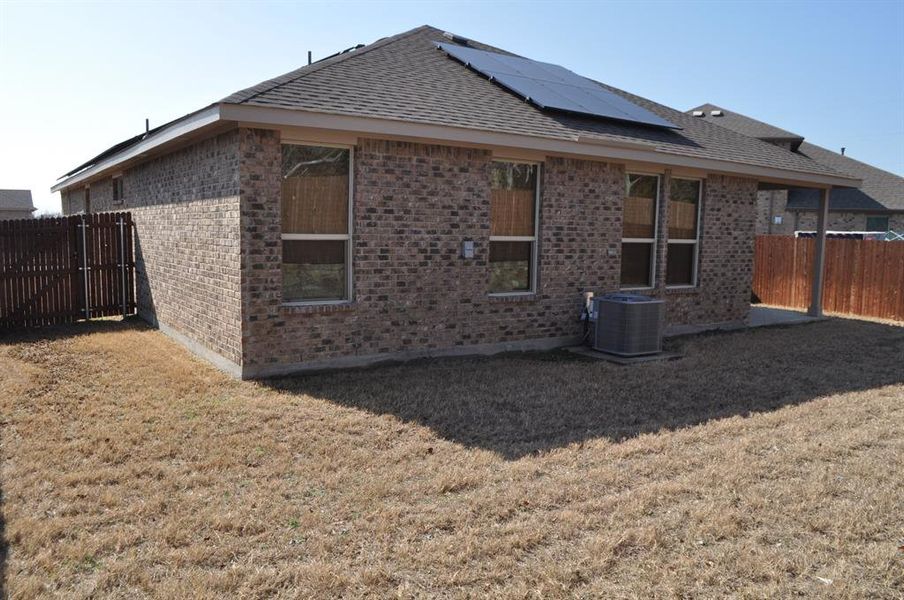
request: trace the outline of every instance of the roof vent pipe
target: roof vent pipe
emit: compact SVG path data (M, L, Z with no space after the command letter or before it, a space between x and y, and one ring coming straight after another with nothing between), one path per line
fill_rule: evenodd
M145 120L146 132L146 134L149 133L149 120L147 117Z
M845 154L846 147L845 149L845 147L841 147L841 155L844 156Z
M312 64L312 51L309 50L307 53L307 64L310 65Z

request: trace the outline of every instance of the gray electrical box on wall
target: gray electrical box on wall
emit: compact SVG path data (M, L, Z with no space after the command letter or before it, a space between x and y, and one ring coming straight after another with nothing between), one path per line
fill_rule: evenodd
M461 257L467 259L473 259L475 254L474 241L470 240L465 240L462 242Z

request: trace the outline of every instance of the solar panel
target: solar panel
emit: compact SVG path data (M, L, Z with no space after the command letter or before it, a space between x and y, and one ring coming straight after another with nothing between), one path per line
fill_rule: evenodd
M502 54L474 49L447 43L435 42L436 46L450 56L472 68L542 109L552 109L659 127L681 129L676 125L648 110L638 106L594 82L560 66Z

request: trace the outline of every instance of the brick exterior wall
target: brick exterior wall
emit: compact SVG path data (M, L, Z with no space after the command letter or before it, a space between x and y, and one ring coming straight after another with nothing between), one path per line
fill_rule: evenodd
M797 222L798 216L796 212L787 210L787 190L770 190L758 192L757 209L756 234L761 235L771 234L776 235L793 235ZM774 216L781 216L781 223L774 223Z
M124 197L121 203L113 203L112 178L92 182L90 188L90 207L92 212L113 211L131 211L135 225L136 287L139 314L149 322L165 326L206 350L224 358L236 365L241 365L241 282L238 160L239 132L234 130L128 169L122 174ZM84 189L78 189L63 196L63 212L70 214L84 210Z
M273 372L299 364L355 357L410 356L421 353L544 340L551 344L577 339L583 330L579 318L583 291L603 293L619 289L625 169L621 164L548 157L541 169L540 227L536 294L511 297L489 297L490 151L362 138L354 151L353 246L353 302L344 305L284 306L282 302L280 195L281 154L279 132L241 128L124 171L124 203L112 204L112 180L91 183L91 210L131 210L136 224L139 304L142 317L167 326L200 348L227 359L248 375ZM748 311L755 221L756 181L712 175L704 184L698 287L687 290L665 290L668 173L663 177L657 286L652 293L666 299L668 324L725 322L742 319ZM460 258L461 242L474 240L475 259ZM67 212L77 212L78 193L63 198Z
M279 242L279 138L274 132L243 131L242 157L244 280L245 297L244 364L251 371L329 358L416 352L460 346L579 336L580 293L586 286L616 289L618 262L605 259L604 248L617 247L621 229L620 204L624 184L622 167L597 163L559 159L548 162L543 172L544 199L542 203L538 293L529 297L499 298L488 297L489 270L487 261L490 219L489 177L490 153L480 150L363 139L355 150L353 275L355 300L348 306L288 307L281 305L281 246ZM475 241L475 259L460 258L462 240Z
M660 204L657 251L656 289L642 293L666 300L665 317L667 325L707 324L739 321L745 318L749 310L753 267L757 188L757 180L714 175L710 175L703 183L703 194L700 221L697 286L693 288L667 288L665 284L668 255L667 233L668 229L668 204L671 174L667 170L661 181Z
M488 297L489 197L489 153L480 150L363 139L354 152L354 301L344 306L289 307L281 305L281 247L279 233L279 135L273 131L242 131L242 234L244 277L243 363L248 373L266 372L301 363L354 356L369 356L541 339L573 339L580 335L581 292L589 290L599 293L618 290L625 171L622 165L549 157L541 170L541 191L537 294L510 298ZM665 244L659 244L662 255L658 293L667 300L667 317L670 324L722 322L743 319L749 307L756 185L754 180L713 177L706 184L701 228L706 241L701 242L699 287L691 290L664 290ZM462 240L475 241L475 259L459 257Z
M793 211L787 209L787 191L781 190L763 191L758 192L756 235L772 234L777 235L793 235L796 230L815 230L817 225L817 213L813 211ZM840 212L830 211L827 229L833 231L866 231L866 218L872 214L853 212ZM904 232L904 213L889 214L889 226L892 231ZM777 215L782 217L782 224L775 224L772 217Z
M866 231L867 216L874 216L863 213L837 212L830 212L827 227L828 230L837 231ZM817 213L810 211L799 213L799 229L804 230L815 230L817 222ZM904 232L904 213L889 214L889 227L892 231L899 232ZM887 216L885 215L874 215L877 216Z
M85 188L81 188L65 192L61 196L62 211L64 215L78 214L85 211Z

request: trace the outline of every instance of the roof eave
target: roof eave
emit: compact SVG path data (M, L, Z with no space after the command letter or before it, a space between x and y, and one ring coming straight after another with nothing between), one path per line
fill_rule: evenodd
M51 188L52 194L86 181L115 168L130 160L142 157L164 145L177 141L211 126L223 120L220 113L220 105L215 104L185 116L160 129L137 143L109 156L95 164L88 167L68 177L63 178Z
M288 127L303 127L333 130L375 136L384 136L449 143L464 143L484 146L513 148L607 160L644 162L745 176L775 183L811 187L859 187L861 180L845 176L812 173L754 165L744 162L691 157L674 153L651 144L577 136L571 140L442 125L436 125L399 120L352 116L306 110L238 104L218 103L179 119L142 140L69 177L64 178L51 188L51 192L60 191L95 178L132 160L143 158L153 152L225 121L242 123L251 126Z
M812 173L754 165L745 162L691 157L671 152L652 144L577 136L571 140L498 132L481 129L422 123L399 120L364 117L297 109L239 104L221 104L222 118L249 126L300 127L341 131L368 135L427 140L445 143L463 143L484 146L513 148L607 160L644 162L733 174L784 184L811 187L860 187L861 180L840 174L836 175Z

